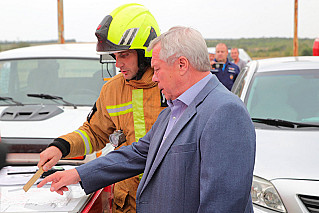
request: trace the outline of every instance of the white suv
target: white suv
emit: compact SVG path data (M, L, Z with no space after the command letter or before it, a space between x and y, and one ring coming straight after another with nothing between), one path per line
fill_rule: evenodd
M0 53L0 124L2 143L7 144L9 153L7 160L9 164L33 164L39 161L39 153L46 148L49 143L55 138L75 130L82 125L99 95L102 85L110 78L116 75L117 71L115 65L115 61L110 55L107 63L101 64L100 59L95 50L97 44L93 43L83 43L81 44L59 44L35 46L5 51ZM68 163L81 164L95 157L94 155L68 161L63 161L63 163Z

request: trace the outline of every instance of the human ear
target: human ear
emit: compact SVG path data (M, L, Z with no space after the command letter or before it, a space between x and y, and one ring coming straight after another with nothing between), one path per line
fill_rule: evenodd
M183 56L181 56L180 58L179 56L178 62L179 66L179 70L182 76L183 75L184 75L188 69L189 67L189 62L187 58Z

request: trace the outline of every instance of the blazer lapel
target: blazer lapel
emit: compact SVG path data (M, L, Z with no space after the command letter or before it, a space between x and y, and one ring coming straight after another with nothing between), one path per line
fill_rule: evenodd
M168 108L167 112L168 110L166 117L164 114L165 119L159 125L158 131L156 131L153 137L155 140L156 141L152 141L149 148L149 151L146 164L145 166L144 175L147 175L151 166L152 166L154 159L155 158L163 138L165 131L167 127L170 115L170 111Z
M156 170L158 166L161 162L166 154L173 143L175 139L183 128L196 113L196 109L195 107L191 108L188 107L187 109L181 117L174 126L170 133L168 134L166 139L163 143L161 148L158 151L155 159L151 169L151 174Z
M187 108L184 113L181 117L177 122L163 143L160 149L159 148L167 126L169 118L169 113L165 120L165 124L166 124L165 128L162 129L158 135L160 136L160 137L156 144L154 142L154 146L152 150L151 146L149 150L148 158L151 157L151 160L147 162L144 172L144 176L146 177L143 182L141 180L140 186L142 187L141 190L140 194L142 193L144 189L150 181L159 165L168 151L170 147L181 130L196 113L196 110L194 106L191 110L191 108Z
M139 186L140 192L136 194L138 196L142 193L145 188L152 178L156 170L164 158L164 157L169 150L175 139L183 128L192 118L196 114L197 110L197 106L201 103L210 92L220 84L216 77L214 75L213 77L196 97L192 103L191 103L177 122L163 143L160 149L159 148L163 138L169 119L171 110L166 111L168 112L164 116L165 118L160 126L159 125L153 138L157 140L150 144L148 156L144 172L144 177L141 181Z

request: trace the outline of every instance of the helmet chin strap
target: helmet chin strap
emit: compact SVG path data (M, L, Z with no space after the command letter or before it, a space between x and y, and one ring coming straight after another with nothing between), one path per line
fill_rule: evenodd
M147 67L143 69L142 70L139 66L139 69L137 73L134 77L130 79L126 79L126 81L135 80L140 80L147 69Z
M145 57L145 53L144 50L137 49L136 52L137 52L138 60L138 68L139 68L137 73L136 76L129 80L139 80L141 79L143 75L146 71L151 65L151 58L149 58Z

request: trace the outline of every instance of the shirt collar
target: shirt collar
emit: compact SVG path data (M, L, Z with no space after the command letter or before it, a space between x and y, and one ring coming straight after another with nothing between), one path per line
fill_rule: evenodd
M227 57L226 62L225 64L229 64L230 62L228 58ZM214 61L217 62L216 58L215 57Z
M170 99L168 102L168 104L170 108L173 107L174 104L178 102L181 102L188 106L191 104L191 103L195 98L208 82L212 77L213 75L210 73L187 90L183 93L175 100L171 101Z

